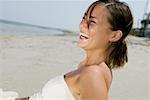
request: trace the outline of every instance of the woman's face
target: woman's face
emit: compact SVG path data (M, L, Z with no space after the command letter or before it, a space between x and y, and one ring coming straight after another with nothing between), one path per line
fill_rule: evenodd
M101 49L105 49L107 47L109 40L109 35L111 34L110 25L108 22L107 18L108 14L107 9L106 10L105 6L99 4L97 5L96 5L92 12L90 16L88 15L90 14L86 13L85 14L80 24L80 35L79 39L78 44L79 47L84 49L86 50ZM89 28L88 26L87 22L88 24L89 22Z

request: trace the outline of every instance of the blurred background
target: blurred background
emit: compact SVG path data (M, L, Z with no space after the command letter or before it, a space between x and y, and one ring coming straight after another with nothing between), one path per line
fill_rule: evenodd
M79 24L87 7L95 0L0 0L0 86L5 92L10 90L18 92L20 97L25 96L30 96L35 93L41 90L45 83L50 79L60 74L65 73L76 68L79 63L85 56L84 51L76 46L79 36L78 37L79 29ZM149 61L150 63L150 0L119 0L126 2L131 9L134 17L134 23L133 28L130 34L127 39L128 47L128 51L129 61L123 69L113 71L114 75L112 86L110 92L110 100L150 100L150 79L149 75L150 67Z
M25 23L28 24L41 26L49 28L55 28L66 29L66 30L78 32L79 30L79 24L85 11L87 6L95 0L0 0L0 21L5 21ZM150 4L149 0L120 0L128 3L133 13L134 17L134 26L135 31L139 33L138 35L143 36L149 36L149 30L148 30L150 26L149 25L150 8ZM141 31L141 33L138 32Z

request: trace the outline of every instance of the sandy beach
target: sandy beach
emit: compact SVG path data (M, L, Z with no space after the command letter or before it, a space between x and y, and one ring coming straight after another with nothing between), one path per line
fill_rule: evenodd
M30 96L34 93L40 91L46 82L52 78L60 74L65 73L72 70L76 68L78 64L85 56L83 50L77 47L78 35L53 36L49 36L23 35L8 35L0 34L0 88L6 91L10 90L18 92L20 97L25 96ZM123 69L113 70L113 82L111 88L109 92L110 100L150 100L150 43L150 39L146 38L142 38L131 36L129 36L127 40L128 42L128 48L129 62L125 65Z

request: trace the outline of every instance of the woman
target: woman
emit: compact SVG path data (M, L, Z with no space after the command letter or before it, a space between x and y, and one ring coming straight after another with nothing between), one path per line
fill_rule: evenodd
M121 2L117 0L100 0L93 3L92 3L85 13L83 18L80 24L80 35L78 43L78 47L79 47L85 50L87 56L86 57L79 65L77 69L68 73L59 76L49 81L44 87L41 92L35 94L28 99L31 100L108 100L109 98L108 94L110 86L111 86L112 78L112 69L121 68L127 61L128 60L127 55L127 48L125 40L126 37L129 33L132 27L133 22L133 18L130 10L127 4L123 2Z

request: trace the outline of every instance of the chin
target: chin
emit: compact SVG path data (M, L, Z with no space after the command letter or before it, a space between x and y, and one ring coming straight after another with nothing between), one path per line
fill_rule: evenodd
M88 43L86 42L80 41L79 39L77 46L80 48L84 49L88 47Z
M89 50L90 48L88 43L82 43L78 42L77 47L78 47L84 50Z

